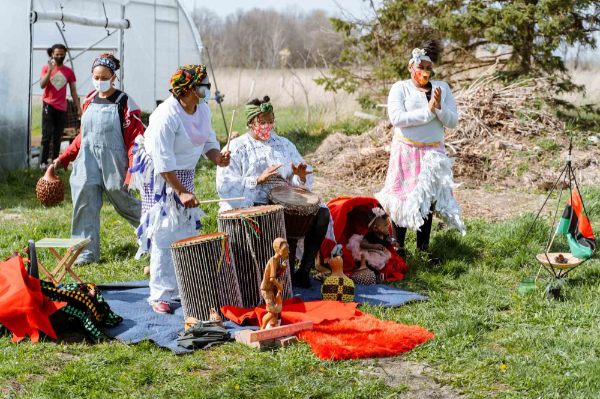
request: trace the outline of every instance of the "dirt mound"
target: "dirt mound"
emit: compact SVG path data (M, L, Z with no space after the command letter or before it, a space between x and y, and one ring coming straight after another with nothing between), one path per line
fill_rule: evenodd
M393 132L391 124L383 122L372 129L360 135L348 136L341 133L335 133L328 136L313 154L308 157L309 161L316 167L319 174L323 174L329 177L357 183L367 180L382 181L385 177L389 155L389 146Z

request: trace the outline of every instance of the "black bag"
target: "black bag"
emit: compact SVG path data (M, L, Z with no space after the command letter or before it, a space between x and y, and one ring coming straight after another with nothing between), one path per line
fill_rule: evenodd
M231 339L229 332L224 328L220 326L217 322L204 321L200 321L184 332L180 333L180 337L177 339L178 345L190 350L197 349L207 348L213 345L230 341Z

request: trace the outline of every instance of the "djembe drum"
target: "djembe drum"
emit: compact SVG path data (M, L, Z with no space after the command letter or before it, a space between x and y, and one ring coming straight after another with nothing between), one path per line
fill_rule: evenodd
M273 242L278 237L286 238L283 207L275 205L265 205L231 210L220 213L217 218L219 230L224 231L230 238L231 255L235 263L242 299L243 307L255 307L264 302L260 292L260 286L266 266L270 258L274 255ZM293 297L290 268L287 268L284 280L284 299Z
M272 189L268 197L272 203L280 205L284 207L284 218L287 237L293 239L299 239L305 236L320 207L320 198L315 194L302 187L286 186L279 186Z
M211 307L218 310L224 305L237 306L242 306L241 296L234 262L229 251L227 234L221 233L213 233L213 234L199 235L176 241L171 244L171 248L177 281L180 291L182 305L185 318L193 317L199 320L209 320Z
M277 204L284 207L284 216L286 233L288 240L290 251L290 265L294 266L298 239L303 238L307 233L320 207L320 198L315 194L304 188L287 185L273 187L269 195L269 199L273 204Z

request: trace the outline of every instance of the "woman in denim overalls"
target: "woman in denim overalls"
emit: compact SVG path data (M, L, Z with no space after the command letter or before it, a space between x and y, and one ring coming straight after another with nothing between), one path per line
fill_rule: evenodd
M122 217L135 228L140 223L141 203L128 192L125 185L129 179L128 173L134 141L137 136L143 134L143 126L139 117L140 111L132 100L125 93L115 89L113 85L120 62L110 54L103 54L95 60L92 67L94 91L87 96L84 102L80 133L71 145L50 167L54 169L59 166L67 167L70 161L74 160L70 181L73 206L72 227L72 236L90 238L91 242L77 259L76 264L96 262L100 260L100 212L103 201L103 193Z

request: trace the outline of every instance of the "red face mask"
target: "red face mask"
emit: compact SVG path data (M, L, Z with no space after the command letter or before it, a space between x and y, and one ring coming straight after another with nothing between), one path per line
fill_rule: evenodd
M418 82L422 86L427 84L429 82L431 75L431 71L425 71L418 69L414 69L413 75L413 79Z
M267 123L265 124L259 124L253 125L252 130L255 135L259 140L264 141L268 140L270 136L274 126L274 123Z

